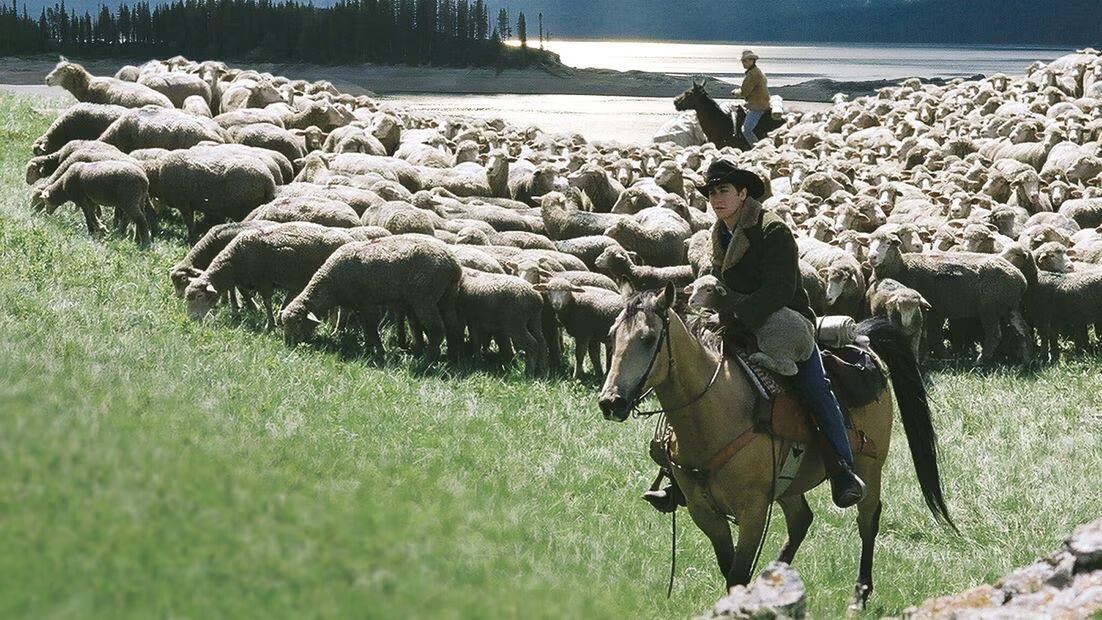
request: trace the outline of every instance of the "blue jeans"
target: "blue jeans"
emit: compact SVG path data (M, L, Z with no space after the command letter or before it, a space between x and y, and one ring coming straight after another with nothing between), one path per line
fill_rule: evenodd
M766 111L762 110L753 110L747 109L742 129L742 135L747 141L752 147L759 138L754 134L754 130L760 120L764 115Z
M826 438L834 448L837 455L852 467L853 458L842 413L822 364L819 348L815 344L811 355L807 360L797 363L797 373L793 379L805 404L809 408L814 420ZM823 455L824 462L830 455Z

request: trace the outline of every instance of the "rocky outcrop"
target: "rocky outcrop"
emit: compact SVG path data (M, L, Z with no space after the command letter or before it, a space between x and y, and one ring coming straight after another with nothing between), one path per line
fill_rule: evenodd
M1088 618L1102 612L1102 518L1078 527L1060 550L1030 565L1012 572L993 585L982 585L958 594L930 599L918 606L907 609L903 614L904 619L919 620L938 618Z
M734 586L728 595L718 601L710 613L702 616L702 620L729 619L751 619L760 620L805 618L807 607L805 587L798 573L788 564L780 562L771 562L761 574L748 586Z

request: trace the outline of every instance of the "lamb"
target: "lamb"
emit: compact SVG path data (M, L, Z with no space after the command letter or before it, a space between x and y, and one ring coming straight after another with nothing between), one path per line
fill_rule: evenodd
M769 315L754 334L758 351L750 356L749 360L785 376L792 376L798 373L797 363L806 360L811 356L815 342L813 325L806 317L788 308L783 308ZM686 290L690 293L688 304L691 308L710 310L722 317L731 315L737 302L746 297L729 289L713 275L704 275L692 282Z
M142 167L132 162L118 161L75 162L55 181L41 191L41 197L45 201L47 212L68 201L72 201L82 209L90 235L99 236L105 231L98 217L99 206L114 207L116 222L127 220L135 222L135 241L142 246L149 245L151 238L150 227L146 215L149 205L149 181Z
M682 217L670 210L660 207L652 207L617 222L604 231L605 235L614 239L624 248L635 252L645 264L661 267L686 264L686 250L684 242L692 235L690 226Z
M607 345L608 334L617 317L624 308L622 295L598 288L577 286L562 278L554 277L534 286L535 290L545 293L559 323L575 341L575 363L573 376L580 379L584 373L583 362L587 351L594 374L603 375L600 347L603 342Z
M157 73L147 73L138 77L137 83L148 87L162 94L168 98L172 105L178 108L183 108L184 101L191 96L198 96L209 106L211 99L211 93L210 86L196 74L177 72L159 72Z
M117 105L89 103L76 103L60 113L43 135L34 142L32 149L34 154L40 156L54 153L73 140L95 140L115 121L129 111L129 108Z
M346 244L353 242L352 237L343 231L307 222L295 222L241 232L213 259L207 269L186 287L185 294L188 315L192 320L200 321L209 313L220 296L234 288L259 293L264 303L266 319L265 329L270 331L276 326L270 299L275 289L287 292L285 303L295 297L307 284L318 269L334 251Z
M57 65L45 78L46 85L63 87L68 91L80 102L118 105L130 108L137 108L148 105L170 108L174 105L166 96L144 85L125 81L110 77L94 77L79 64L72 63L61 57Z
M253 220L246 222L221 224L213 227L189 250L187 254L170 269L169 274L176 296L182 299L189 283L206 269L214 258L235 238L241 233L248 230L272 228L277 223L264 220Z
M900 250L901 242L896 236L874 237L870 249L870 258L877 280L891 278L919 292L931 305L928 323L934 334L930 341L936 353L940 353L942 345L939 333L944 319L979 318L985 335L978 363L987 364L992 361L1001 338L1001 320L1008 319L1026 344L1023 350L1023 362L1028 363L1030 353L1027 338L1027 330L1019 308L1028 285L1026 278L1020 270L1003 258L984 254L964 253L930 254L903 254Z
M211 120L191 115L179 110L162 108L154 106L146 106L127 112L110 125L99 137L102 142L114 145L124 152L148 148L185 149L206 141L217 143L226 142L227 135Z
M263 220L282 223L297 222L310 222L325 226L339 228L349 228L361 225L361 219L350 206L338 201L319 196L289 196L279 197L256 208L245 217L242 221Z
M426 243L411 235L396 235L368 242L353 242L340 247L317 271L304 290L285 307L281 314L286 342L292 346L308 338L319 323L318 316L337 306L367 313L379 306L397 305L410 312L427 336L428 344L427 358L431 363L439 357L439 346L447 332L449 355L457 354L462 339L461 326L456 315L455 304L462 276L462 267L443 244Z
M915 359L920 359L921 340L925 332L925 313L931 309L931 305L921 294L890 278L875 281L869 288L867 300L870 310L870 316L886 318L901 329L908 340Z
M629 290L634 291L663 288L667 282L672 282L676 287L681 288L691 284L694 278L691 265L680 265L665 267L654 267L635 264L630 252L617 245L606 248L594 263L599 271L611 276L624 291Z
M475 355L480 359L488 336L507 338L525 354L526 370L529 375L539 375L546 367L546 349L540 324L543 299L526 280L511 275L486 273L464 268L456 300L456 307L459 320L466 325Z
M179 211L183 217L191 241L197 240L199 231L194 224L194 213L198 211L204 214L206 227L223 219L240 220L257 207L270 201L275 197L276 184L268 165L255 159L207 147L170 152L157 160L145 162L145 170L149 177L150 193L165 205Z
M557 240L571 239L577 237L601 235L611 226L627 217L622 215L594 213L578 210L569 204L566 195L560 192L550 192L541 197L540 201L542 218L550 238Z

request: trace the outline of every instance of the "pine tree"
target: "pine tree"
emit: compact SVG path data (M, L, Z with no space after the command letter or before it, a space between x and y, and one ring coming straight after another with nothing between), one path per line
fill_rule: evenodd
M526 20L524 12L520 12L517 23L517 36L520 42L520 45L523 50L527 51L527 43Z

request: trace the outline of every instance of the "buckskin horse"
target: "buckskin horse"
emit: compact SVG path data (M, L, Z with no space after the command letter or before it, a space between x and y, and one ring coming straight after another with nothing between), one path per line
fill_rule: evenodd
M674 106L677 111L695 110L698 121L707 138L719 148L731 146L744 151L751 148L741 133L741 128L745 119L746 111L742 104L736 107L736 118L732 120L731 115L723 110L708 94L706 90L707 78L698 83L694 78L691 87L674 99ZM769 132L784 125L784 121L773 118L771 113L767 112L760 120L754 131L759 138L765 138Z
M672 284L663 290L640 292L630 298L610 331L613 347L608 374L598 400L604 418L624 422L649 390L657 396L673 434L666 452L674 476L684 493L690 516L710 541L727 586L748 584L773 500L779 502L784 514L788 537L777 559L791 563L814 518L804 494L824 481L825 470L814 440L805 444L806 454L788 487L777 494L777 474L794 441L754 430L753 415L757 394L737 362L722 354L722 347L705 336L696 337L671 307L676 295ZM850 605L862 610L873 589L872 571L873 551L881 514L881 473L891 438L894 390L922 494L935 519L956 531L943 497L936 458L936 440L925 391L915 358L901 332L888 322L874 319L862 322L858 330L869 338L878 364L887 363L892 385L885 381L871 404L849 409L855 432L876 449L872 455L856 445L854 471L867 483L867 496L859 503L857 521L862 545L858 577ZM733 543L728 516L738 524L737 544Z

